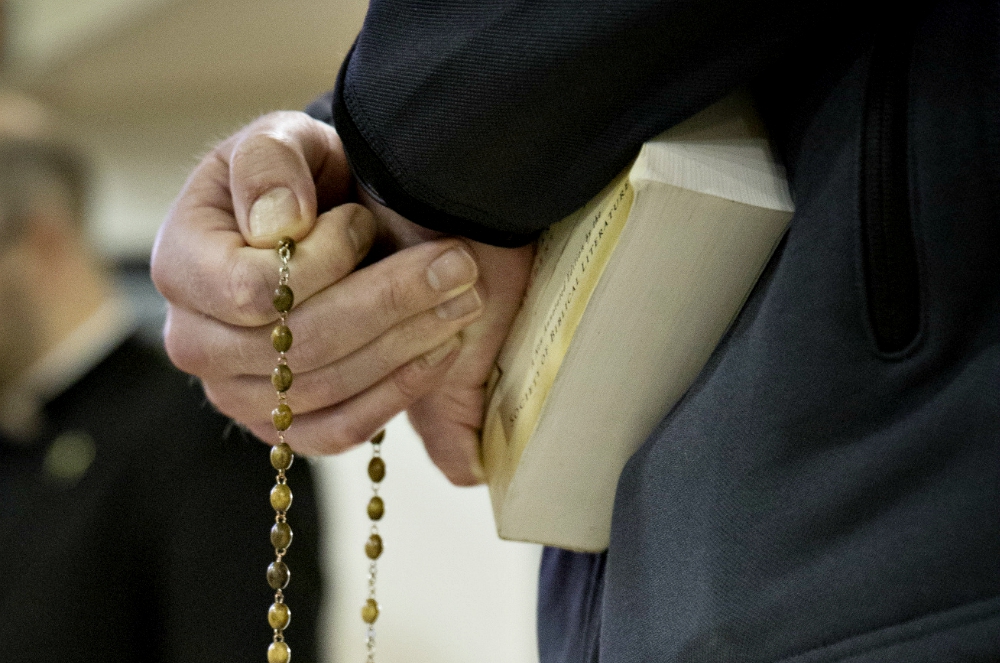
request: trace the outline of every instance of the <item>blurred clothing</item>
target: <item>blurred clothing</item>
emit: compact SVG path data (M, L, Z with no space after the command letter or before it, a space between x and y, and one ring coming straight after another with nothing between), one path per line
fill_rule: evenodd
M265 616L274 596L264 577L274 554L267 537L274 514L267 500L274 476L264 444L239 430L206 403L200 388L170 365L163 354L126 337L127 319L117 305L109 305L32 370L18 401L27 411L3 420L20 422L17 437L0 432L0 528L9 534L0 551L0 565L10 571L0 595L0 641L4 642L4 659L19 663L90 663L101 660L165 662L263 660L272 635ZM297 661L317 661L316 625L322 590L317 548L318 514L313 482L307 463L300 461L288 473L295 500L288 517L296 537L287 557L293 578L285 594L294 616L286 634Z
M29 368L24 376L0 397L0 431L29 443L42 424L42 414L46 403L66 390L109 355L118 345L131 335L134 328L134 320L127 303L120 298L108 298L99 309Z

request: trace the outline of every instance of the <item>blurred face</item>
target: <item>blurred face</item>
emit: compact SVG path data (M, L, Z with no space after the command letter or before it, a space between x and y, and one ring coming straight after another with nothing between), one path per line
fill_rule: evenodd
M0 242L0 394L31 362L37 353L37 337L34 331L35 323L33 318L29 290L23 279L26 257L18 252L18 243Z

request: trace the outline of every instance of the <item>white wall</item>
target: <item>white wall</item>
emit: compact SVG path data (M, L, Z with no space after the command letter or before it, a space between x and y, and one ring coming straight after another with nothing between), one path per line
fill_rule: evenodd
M501 541L496 537L486 487L458 488L449 484L431 462L404 415L391 421L382 452L388 471L380 491L386 503L386 514L378 526L387 547L378 564L378 597L383 611L377 622L378 660L384 663L531 663L537 660L535 637L536 580L540 546ZM365 510L371 491L366 468L372 452L369 444L342 455L318 460L328 517L323 547L328 572L335 588L329 612L324 616L325 635L331 663L364 661L364 628L359 609L366 597L368 560L362 548L371 526Z

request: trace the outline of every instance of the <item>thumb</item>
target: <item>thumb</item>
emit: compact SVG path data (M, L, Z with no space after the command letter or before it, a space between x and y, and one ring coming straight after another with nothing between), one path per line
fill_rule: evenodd
M332 127L298 112L280 112L263 116L233 137L228 155L229 185L235 218L247 244L260 248L272 248L281 237L288 236L298 240L307 235L315 223L320 204L325 209L346 201L350 188L350 171L340 141Z

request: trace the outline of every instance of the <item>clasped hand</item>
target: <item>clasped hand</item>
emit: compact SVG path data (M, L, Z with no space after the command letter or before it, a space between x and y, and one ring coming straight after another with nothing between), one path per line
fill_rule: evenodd
M483 481L477 439L483 416L486 380L524 293L533 248L503 249L426 231L356 191L342 146L332 128L301 113L281 112L262 117L218 145L194 170L170 211L156 239L151 266L154 283L169 302L164 337L169 358L183 370L200 378L210 402L264 440L274 440L269 414L276 400L269 378L276 357L268 337L277 315L270 300L277 282L278 258L272 247L281 236L292 236L299 244L291 266L291 283L297 298L289 322L295 339L287 359L296 377L288 397L296 418L285 439L300 453L338 453L366 440L392 417L405 409L434 461L455 484L468 485ZM374 245L385 257L360 268Z

